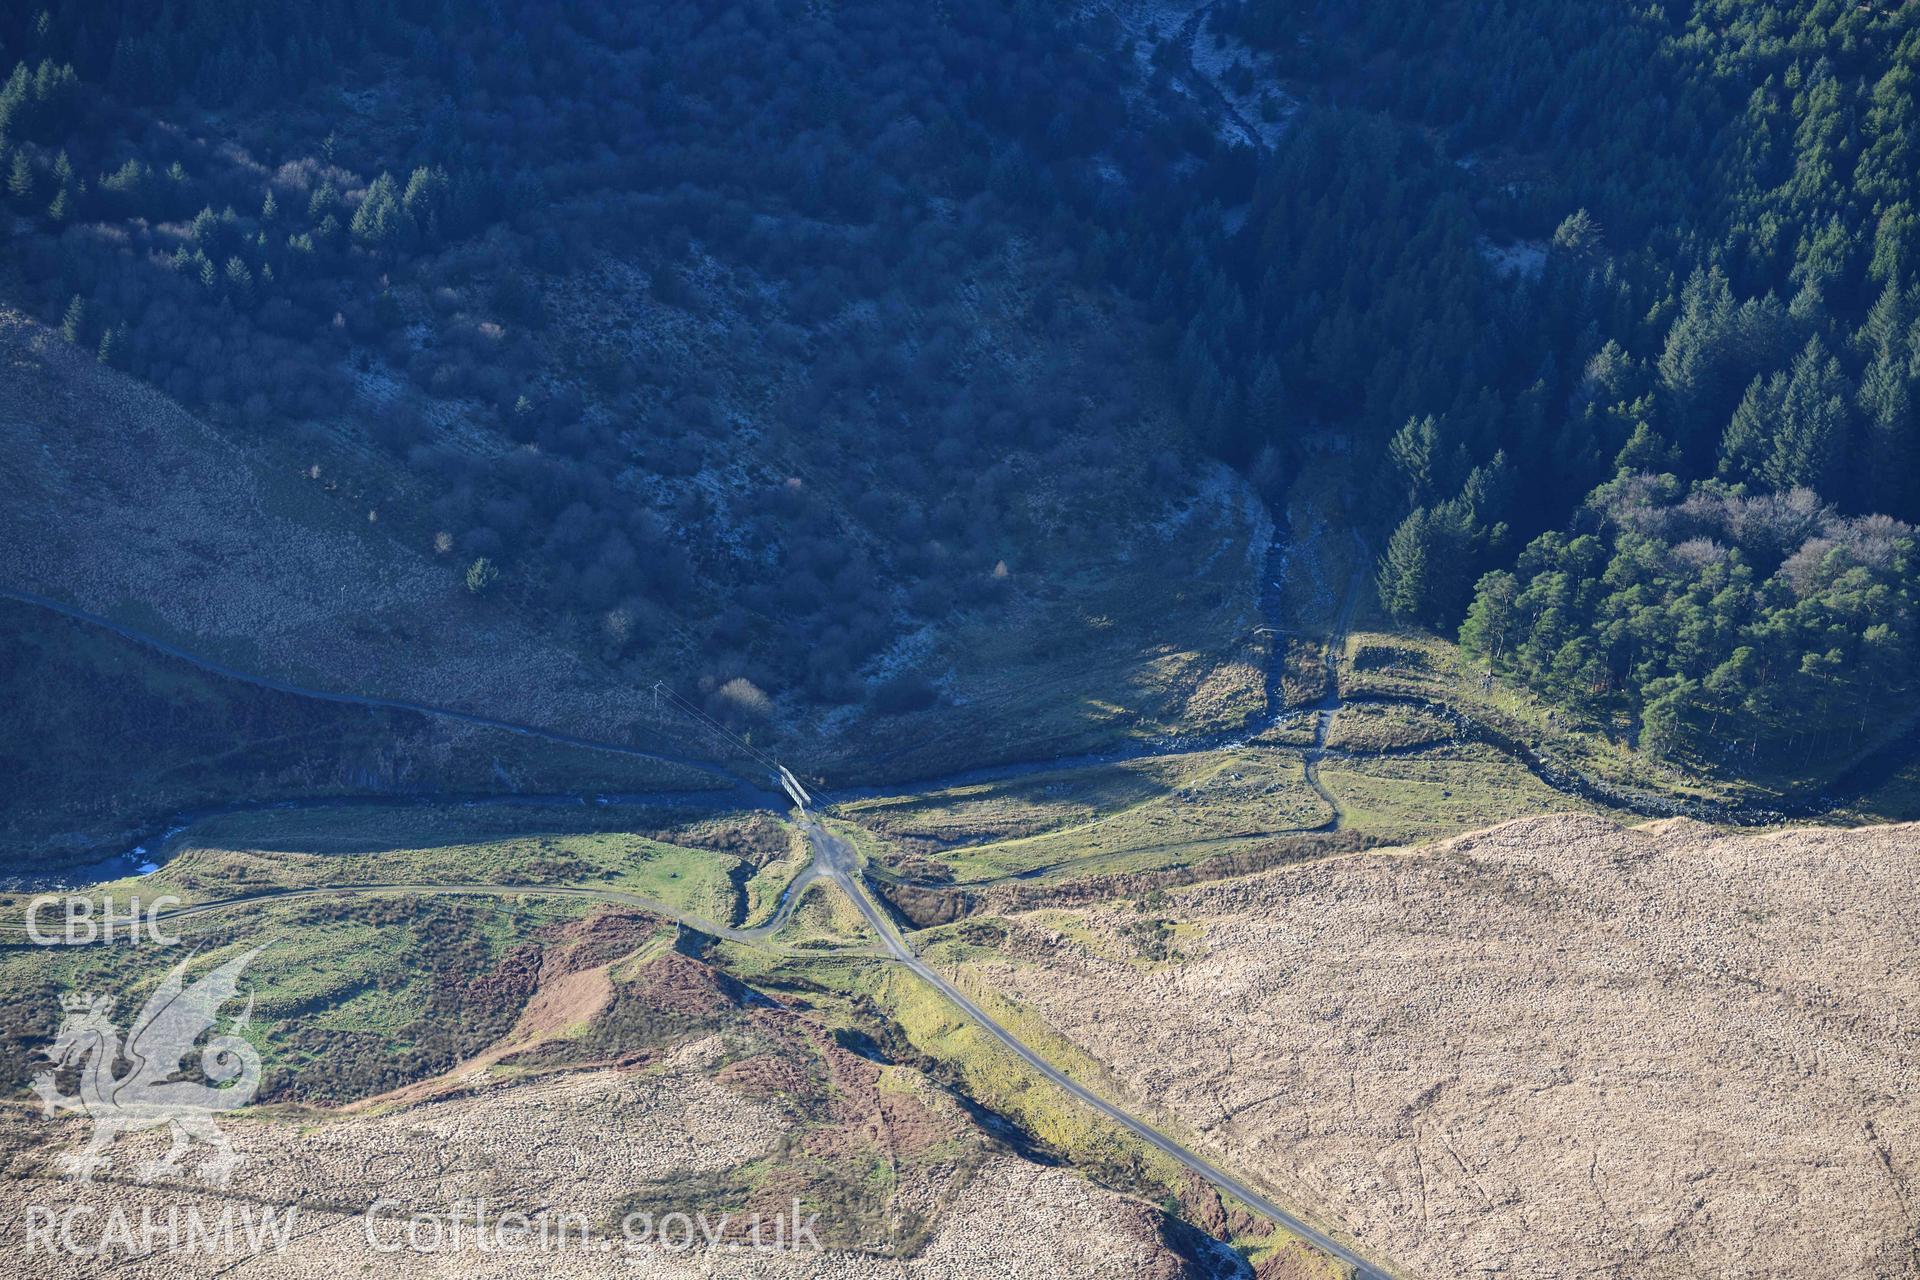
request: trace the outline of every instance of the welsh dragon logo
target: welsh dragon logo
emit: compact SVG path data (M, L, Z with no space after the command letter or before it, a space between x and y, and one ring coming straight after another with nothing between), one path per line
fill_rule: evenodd
M138 1166L137 1176L143 1181L177 1173L195 1138L215 1152L195 1170L198 1176L224 1187L243 1160L213 1122L215 1115L247 1105L258 1091L262 1063L254 1047L240 1035L252 1014L253 998L226 1033L213 1036L199 1053L200 1070L212 1085L183 1077L183 1062L203 1035L214 1027L221 1006L235 997L240 975L260 950L243 953L187 986L185 973L191 958L176 965L146 1003L123 1044L111 1017L115 1002L113 996L63 995L63 1025L46 1053L58 1066L37 1076L32 1085L49 1117L63 1110L87 1114L95 1124L86 1149L60 1157L60 1168L82 1181L90 1181L96 1169L111 1163L106 1150L120 1133L171 1126L172 1147L164 1157ZM79 1093L63 1095L56 1084L57 1070L79 1067ZM127 1071L116 1076L115 1067L124 1061Z

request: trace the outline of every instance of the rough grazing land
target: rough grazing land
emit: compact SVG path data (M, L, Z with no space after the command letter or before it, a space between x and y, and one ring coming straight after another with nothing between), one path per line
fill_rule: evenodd
M158 392L98 365L16 314L0 310L0 474L6 475L10 498L0 509L0 581L149 629L248 671L306 681L317 686L465 708L590 735L617 736L652 717L644 691L611 683L557 639L467 600L457 572L424 549L405 545L367 512L392 523L401 494L330 491L331 475L279 474ZM642 733L672 749L681 743L657 733Z
M234 1268L270 1277L717 1276L925 1278L1114 1276L1116 1280L1187 1280L1187 1257L1167 1241L1158 1207L1099 1187L1067 1169L1023 1160L989 1136L954 1096L914 1067L877 1061L851 1049L805 1010L753 994L729 975L669 948L654 919L614 912L569 925L546 939L537 982L510 1031L447 1071L347 1107L271 1106L220 1121L245 1161L221 1194L195 1179L210 1151L197 1146L175 1170L150 1167L167 1147L160 1132L121 1137L91 1189L59 1177L58 1157L85 1144L86 1121L47 1121L22 1102L0 1103L0 1225L32 1220L32 1206L87 1206L98 1224L196 1206L212 1222L226 1209L293 1208L299 1223L291 1244L266 1251L241 1236L207 1247L163 1236L147 1245L106 1235L107 1257L52 1257L54 1275L124 1274L182 1280ZM479 1203L488 1214L567 1215L568 1238L517 1250L482 1248L470 1230ZM48 1274L49 1252L19 1230L0 1230L0 1276ZM469 1222L466 1239L401 1234L416 1213L446 1222L457 1212ZM666 1249L622 1226L654 1221L680 1233ZM792 1237L795 1202L818 1218L805 1242ZM369 1243L368 1209L376 1204L375 1242L419 1245L385 1253ZM767 1245L783 1230L790 1248L755 1251L754 1219ZM83 1220L74 1237L90 1249L104 1238Z
M1626 830L1592 817L1527 818L1409 855L1361 855L1178 891L1155 912L1192 927L1171 963L1148 967L1126 951L1141 915L1126 902L1079 912L1085 944L1035 919L1006 943L1014 961L984 966L983 980L1004 983L1114 1070L1134 1098L1152 1099L1282 1194L1347 1226L1364 1247L1426 1277L1890 1277L1916 1274L1920 1197L1920 913L1920 826L1723 835L1689 822Z
M714 1225L726 1209L701 1191L728 1170L772 1153L796 1124L777 1095L733 1073L708 1074L724 1052L719 1036L688 1043L646 1071L596 1071L507 1085L386 1114L223 1121L247 1161L224 1196L184 1178L149 1187L117 1182L81 1188L37 1176L47 1124L17 1108L0 1117L0 1143L14 1154L0 1189L0 1217L16 1223L28 1204L95 1206L103 1217L116 1205L139 1228L141 1208L196 1205L215 1222L223 1206L302 1204L294 1239L284 1250L253 1256L247 1247L139 1259L130 1272L157 1280L189 1280L235 1264L265 1280L371 1275L406 1277L772 1277L813 1280L882 1276L916 1280L986 1280L990 1278L1174 1280L1190 1273L1160 1239L1158 1215L1147 1206L1096 1187L1068 1171L993 1153L966 1175L960 1166L929 1167L924 1178L899 1189L901 1204L936 1221L931 1234L913 1258L897 1259L856 1251L757 1251L729 1248L602 1250L596 1244L618 1222L637 1187L656 1188L652 1213L705 1211ZM485 1199L495 1214L543 1207L583 1214L595 1225L595 1247L508 1253L467 1246L434 1253L376 1252L357 1210L382 1197L403 1216ZM46 1274L47 1257L28 1258L19 1231L0 1237L0 1273ZM116 1162L154 1157L165 1145L149 1138L121 1140ZM404 1226L390 1221L374 1228L382 1245L399 1242ZM108 1271L109 1259L74 1263L74 1275ZM85 1224L75 1233L90 1243L99 1233Z

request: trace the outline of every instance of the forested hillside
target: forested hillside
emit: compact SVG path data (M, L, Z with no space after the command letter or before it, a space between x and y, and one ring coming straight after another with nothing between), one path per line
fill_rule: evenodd
M1400 7L1243 1L1214 15L1326 100L1355 113L1317 199L1310 164L1280 189L1262 244L1222 256L1222 278L1264 281L1232 302L1280 337L1227 338L1230 395L1261 380L1234 351L1277 355L1289 409L1349 423L1383 460L1381 596L1398 616L1461 634L1467 646L1593 723L1620 721L1650 749L1703 762L1800 764L1802 753L1866 742L1912 716L1916 650L1912 520L1919 518L1920 224L1914 90L1920 55L1920 5L1846 3L1538 6L1437 3ZM1281 242L1322 261L1321 275L1270 282ZM1500 252L1515 242L1545 251L1533 264Z
M1123 298L1089 288L1069 247L1070 210L1100 199L1097 155L1153 156L1134 142L1118 61L1060 17L1028 21L1006 7L565 4L233 5L196 0L184 4L68 5L0 16L0 43L18 62L0 97L9 300L35 312L101 361L141 376L241 437L276 445L362 437L409 478L405 518L471 595L565 620L610 660L674 650L644 677L691 662L717 713L758 723L773 696L816 707L866 699L876 657L918 628L991 606L1127 538L1191 496L1197 458L1154 407L1154 373L1131 362L1139 322ZM887 707L924 704L932 693L924 676L882 686Z
M12 295L85 346L243 434L300 440L352 404L423 493L422 528L472 593L573 617L614 654L682 635L717 688L732 677L822 706L861 700L914 628L982 609L1151 518L1207 452L1240 466L1279 511L1308 437L1350 451L1373 487L1347 496L1379 556L1379 599L1401 621L1438 630L1591 725L1707 768L1783 768L1814 747L1864 747L1915 711L1914 520L1920 519L1920 200L1914 117L1920 5L1719 1L1661 6L1222 0L1195 13L1238 51L1222 82L1271 109L1283 90L1299 107L1260 147L1173 40L1143 40L1135 9L899 3L614 6L546 1L246 6L192 1L7 13L0 38L16 66L0 97ZM888 676L892 703L923 706L936 691L915 676ZM681 326L670 339L635 329L644 308Z

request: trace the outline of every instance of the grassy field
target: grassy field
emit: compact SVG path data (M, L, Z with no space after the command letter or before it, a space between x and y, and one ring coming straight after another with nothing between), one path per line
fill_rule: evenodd
M853 802L843 807L846 817L905 847L910 857L886 859L895 870L920 877L935 876L963 884L1071 866L1076 871L1137 869L1183 860L1202 850L1210 854L1277 833L1316 828L1331 820L1332 814L1303 781L1299 755L1284 750L1241 748L1028 776L1008 782L964 787L927 796Z
M855 904L837 884L825 879L815 881L805 889L781 938L786 945L802 950L823 950L877 945L878 941Z
M842 809L864 854L885 873L923 882L966 887L1014 877L1047 881L1181 865L1255 846L1276 836L1325 827L1334 813L1303 780L1301 754L1291 749L1252 746L974 784L921 795L850 802ZM1399 844L1443 836L1527 814L1595 810L1593 805L1548 787L1511 756L1485 745L1453 741L1450 722L1414 707L1359 705L1342 708L1334 718L1319 778L1341 807L1340 828L1373 843Z
M614 1005L576 1046L557 1046L553 1056L630 1053L650 1046L664 1056L693 1038L714 1037L703 1071L728 1091L776 1107L790 1126L765 1152L717 1173L634 1187L621 1209L690 1212L770 1213L796 1198L820 1216L820 1239L831 1247L894 1257L911 1256L937 1225L947 1200L961 1189L994 1145L951 1096L910 1063L886 1061L875 1037L892 1042L895 1034L875 1021L869 990L881 965L873 959L771 952L721 943L709 955L715 969L681 956L658 956L617 976ZM744 989L728 985L741 979L780 1002L735 1003Z
M257 946L261 951L242 976L242 1000L223 1011L224 1019L236 1017L247 997L255 1003L245 1034L261 1053L264 1069L260 1101L345 1101L390 1089L445 1069L505 1033L530 992L541 941L552 929L587 912L591 904L556 901L381 899L265 904L237 914L178 922L182 947L73 947L0 952L0 980L8 994L0 1003L0 1078L16 1088L46 1063L36 1055L56 1027L61 991L114 993L123 1029L172 966L191 955L194 977Z
M667 946L672 929L638 936L610 971L614 994L601 1017L491 1068L506 1077L664 1051L688 1038L723 1033L729 1047L715 1069L763 1076L814 1119L772 1159L741 1165L709 1190L748 1203L797 1187L857 1229L844 1243L876 1238L910 1249L930 1226L922 1211L898 1212L925 1171L977 1159L978 1139L960 1134L876 1144L843 1113L845 1060L825 1051L819 1035L889 1043L1019 1127L1020 1138L1195 1222L1204 1219L1203 1191L1166 1157L1062 1095L903 972L858 954L874 942L855 907L835 884L810 887L776 951L718 943L712 957L806 1017L811 1029L799 1041L733 1015L757 1005ZM501 1041L530 997L562 928L576 928L593 906L534 896L491 899L388 896L266 903L181 923L202 969L264 939L269 944L247 976L257 1012L249 1032L267 1064L266 1100L341 1103L427 1079ZM633 832L634 810L338 809L236 813L196 825L175 861L137 884L143 896L170 890L190 899L317 883L434 881L597 884L636 891L715 918L764 912L805 857L793 830L757 814L720 819L650 811L651 829ZM122 948L0 953L0 975L17 994L2 1004L6 1078L23 1081L57 1011L56 992L90 986L135 1002L156 983L175 954ZM1298 758L1271 752L1231 752L1180 760L1159 772L1148 806L1175 801L1215 815L1271 799L1267 765L1298 770ZM1111 1093L1112 1080L1027 1012L978 987L972 994L1078 1078ZM1130 941L1147 967L1202 942L1146 914ZM883 1064L862 1088L907 1099L885 1105L922 1107L918 1073ZM933 960L964 969L971 922L929 935ZM1264 1235L1235 1241L1251 1257L1298 1248L1297 1243ZM1150 836L1162 819L1124 804L1112 816ZM1099 813L1084 794L1078 812ZM637 1187L635 1204L658 1192Z
M1545 786L1511 757L1484 746L1470 745L1375 759L1329 759L1320 764L1320 778L1345 811L1344 826L1390 844L1414 843L1483 827L1522 815L1555 812L1598 812L1593 805Z
M973 1023L961 1017L939 993L899 967L843 954L829 957L782 956L721 943L715 955L727 967L839 1035L876 1038L888 1056L928 1073L1011 1127L993 1126L994 1134L1042 1157L1063 1160L1101 1184L1134 1194L1189 1222L1205 1220L1210 1194L1176 1162L1067 1095ZM963 977L973 998L1077 1080L1108 1090L1113 1083L1100 1066L1030 1013ZM1256 1233L1230 1242L1253 1261L1281 1256L1299 1269L1281 1272L1305 1280L1336 1280L1347 1272L1285 1233ZM999 956L967 941L968 931L993 925L982 921L914 935L932 961L951 971L970 955ZM1251 1218L1234 1219L1251 1228Z
M697 1040L713 1045L689 1067L731 1092L774 1105L790 1125L767 1135L771 1150L717 1176L633 1187L626 1207L716 1208L771 1213L797 1198L820 1215L821 1239L831 1247L909 1254L937 1222L941 1200L927 1190L961 1186L990 1145L952 1099L908 1067L869 1064L835 1044L834 1031L855 1024L846 998L817 983L818 1011L808 1015L751 1003L728 975L671 949L672 928L649 930L643 916L597 934L586 926L587 907L546 910L513 902L379 899L314 905L276 904L252 911L246 921L195 921L184 942L195 949L194 976L265 941L241 982L242 996L223 1011L222 1030L253 1000L245 1033L264 1059L262 1102L334 1106L431 1078L501 1042L535 989L542 961L577 945L594 948L580 963L611 962L612 998L587 1022L489 1069L500 1080L640 1058L654 1062ZM124 1021L187 950L122 948L0 953L0 976L13 994L0 1002L0 1078L18 1088L39 1066L33 1055L58 1019L58 990L116 992ZM327 1123L326 1111L300 1112L307 1123Z
M717 922L736 922L764 858L770 867L783 865L768 843L767 815L751 813L732 818L677 816L670 810L623 808L330 808L292 811L268 810L226 815L198 823L177 838L178 853L154 874L96 886L89 896L146 899L172 894L188 904L271 890L333 884L463 883L595 886L635 893ZM0 895L0 910L15 918L31 895Z
M846 802L838 807L847 817L907 847L936 851L947 846L1036 835L1151 801L1179 784L1180 766L1158 759L1027 774L1006 780L975 783L928 792Z
M1174 963L1195 949L1204 946L1204 933L1196 926L1165 919L1156 912L1163 896L1149 894L1133 901L1137 915L1120 934L1111 935L1090 931L1084 926L1085 913L1071 909L1041 908L1022 913L1025 924L1052 932L1091 953L1147 972Z
M1333 719L1325 744L1326 749L1338 752L1364 752L1403 751L1452 743L1457 735L1453 723L1445 717L1418 707L1401 704L1352 703L1342 707Z

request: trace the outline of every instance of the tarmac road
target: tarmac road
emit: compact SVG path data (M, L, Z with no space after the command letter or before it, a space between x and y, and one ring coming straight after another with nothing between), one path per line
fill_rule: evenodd
M846 892L881 939L888 957L905 966L1056 1086L1173 1158L1194 1173L1325 1252L1354 1268L1360 1280L1392 1280L1392 1273L1287 1210L1141 1120L1125 1112L1059 1071L914 954L892 921L870 896L859 869L858 857L846 842L826 831L810 814L802 812L801 822L815 850L817 866Z
M801 811L800 820L814 852L814 860L788 885L772 918L766 924L747 929L731 927L671 907L655 899L617 889L550 885L410 882L362 883L265 890L159 912L154 921L161 925L247 905L341 896L508 896L580 898L639 908L705 934L764 948L787 921L808 885L826 877L844 890L881 941L883 958L905 966L1056 1086L1176 1160L1201 1177L1356 1270L1359 1280L1392 1280L1391 1273L1275 1203L1159 1131L1100 1097L1055 1068L918 957L889 917L873 899L862 877L858 856L845 841L825 830L811 814ZM23 925L0 925L0 947L30 947ZM42 929L58 929L57 920L49 917Z

